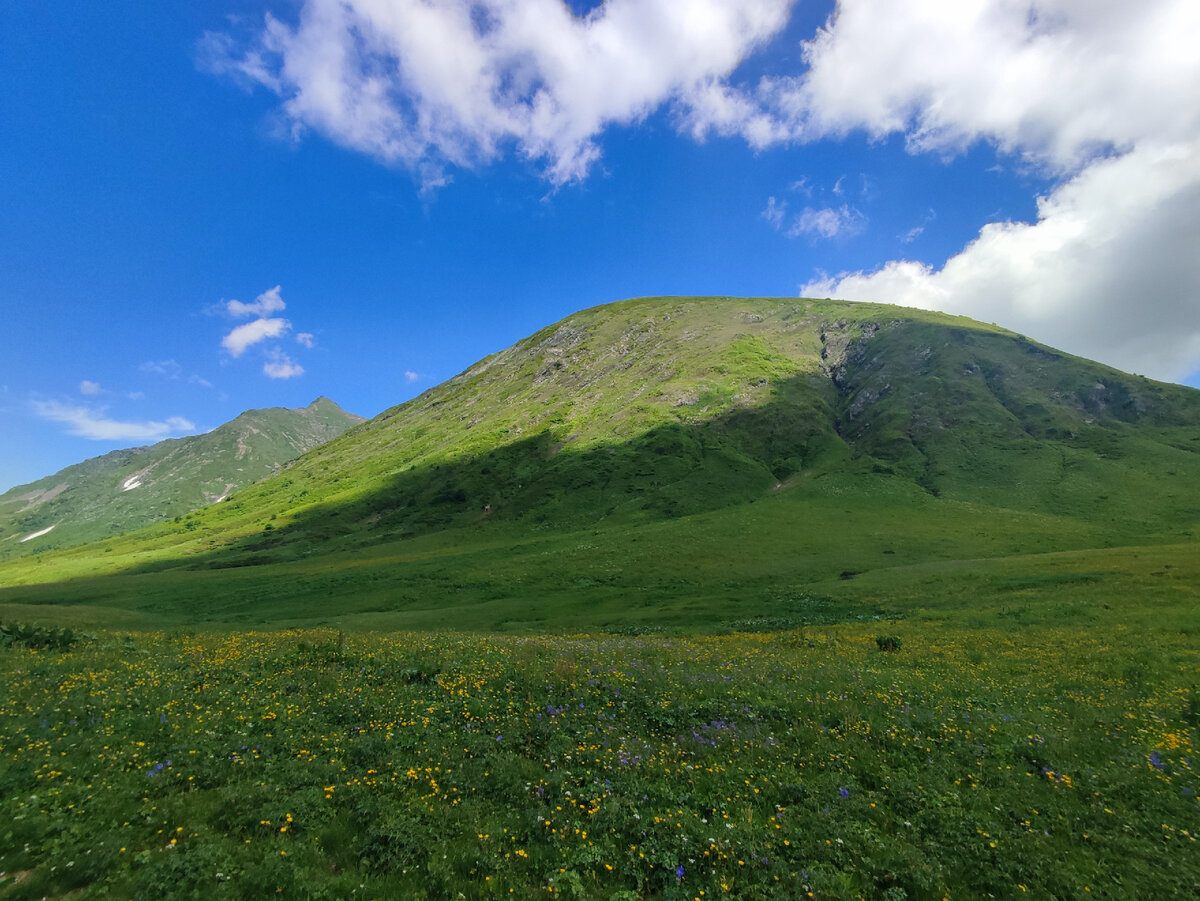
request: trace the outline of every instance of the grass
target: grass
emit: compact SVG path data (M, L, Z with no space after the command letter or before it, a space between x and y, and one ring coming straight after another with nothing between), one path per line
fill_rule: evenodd
M151 523L173 519L178 525L186 514L256 480L278 471L285 463L362 421L321 397L305 408L252 410L207 433L136 448L115 451L69 467L28 485L18 486L0 494L0 560L106 539ZM48 533L27 541L21 539L48 528Z
M1028 623L1002 609L864 623L830 623L785 631L698 636L584 634L551 636L330 631L106 633L69 651L0 651L6 694L0 714L1 897L262 897L530 897L538 894L585 898L810 897L1182 897L1200 889L1196 752L1200 667L1191 602L1162 602L1150 618L1132 598L1082 620Z
M1200 892L1194 752L1200 718L1200 507L1188 487L1200 479L1200 395L1064 356L1004 331L936 314L811 300L647 299L578 313L315 451L227 502L112 540L0 564L0 671L0 897L459 897L698 898L1179 897Z

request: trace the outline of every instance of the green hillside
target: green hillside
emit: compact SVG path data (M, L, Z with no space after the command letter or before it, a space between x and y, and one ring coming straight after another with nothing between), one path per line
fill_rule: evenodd
M993 565L997 584L1051 573L1030 590L1093 582L1088 554L1100 549L1174 545L1183 558L1195 548L1200 501L1188 488L1200 478L1200 392L1118 372L969 319L888 306L798 299L648 298L576 313L300 458L285 470L209 508L137 533L0 567L0 602L11 611L68 604L82 620L119 611L131 624L359 622L370 625L501 629L719 627L757 617L781 623L892 612L934 565L967 581ZM1134 566L1129 585L1152 578Z
M225 498L231 493L280 469L283 464L363 421L323 396L303 409L274 408L248 411L207 434L165 441L149 446L115 451L66 468L41 480L14 488L0 496L0 559L93 541L183 514Z

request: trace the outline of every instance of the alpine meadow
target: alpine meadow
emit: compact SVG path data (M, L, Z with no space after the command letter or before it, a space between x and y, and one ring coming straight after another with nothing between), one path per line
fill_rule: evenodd
M319 400L333 437L205 507L203 497L138 528L68 541L49 530L1 561L0 898L127 898L747 898L1188 897L1200 891L1200 784L1194 759L1200 710L1200 391L1125 373L970 318L895 306L804 298L647 297L581 310L364 423ZM8 541L42 521L6 523Z
M211 0L199 3L0 1L0 901L971 901L1200 899L1200 1L1163 0Z

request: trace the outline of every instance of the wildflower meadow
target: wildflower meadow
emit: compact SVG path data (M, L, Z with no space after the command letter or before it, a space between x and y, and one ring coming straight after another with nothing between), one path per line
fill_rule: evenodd
M1148 654L1119 629L1102 637L1084 627L973 628L900 622L856 623L787 631L690 637L593 635L543 637L322 631L104 634L57 646L18 646L0 651L0 897L243 898L751 898L1182 897L1200 889L1200 803L1194 743L1200 715L1195 651L1188 635L1162 631Z

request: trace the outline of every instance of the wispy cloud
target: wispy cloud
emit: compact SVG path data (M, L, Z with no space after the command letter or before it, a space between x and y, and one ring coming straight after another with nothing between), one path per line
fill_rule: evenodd
M85 379L80 382L79 387L79 392L84 395L96 395L101 393L102 389L99 383Z
M313 348L315 345L315 337L312 333L303 332L295 334L295 339L297 343L309 349Z
M407 382L412 383L417 381L420 377L419 373L409 370L404 372L404 376Z
M798 237L804 235L826 238L847 237L861 233L866 227L866 216L857 209L843 205L836 209L828 207L816 209L807 207L795 216L786 232L789 237Z
M139 367L139 371L150 374L159 375L169 379L178 379L182 377L183 372L183 368L178 362L173 359L153 361L143 362Z
M107 418L105 408L94 408L48 400L33 400L34 413L44 419L66 425L69 434L96 440L115 441L156 441L169 437L193 433L196 429L194 423L182 417L170 417L162 421L123 421Z
M773 196L769 197L767 206L762 212L762 218L766 219L776 230L780 230L782 227L787 208L787 201L779 201Z
M866 228L867 218L862 212L845 204L838 207L805 207L788 219L788 203L771 196L761 215L777 230L792 238L804 236L828 239L850 237L861 233Z
M268 358L263 367L264 374L273 379L289 379L303 374L305 369L280 349L274 348L268 352Z
M930 209L923 218L920 223L912 227L902 234L898 236L900 241L905 244L910 244L917 238L924 233L927 226L937 219L934 210Z

